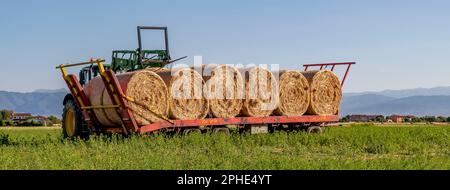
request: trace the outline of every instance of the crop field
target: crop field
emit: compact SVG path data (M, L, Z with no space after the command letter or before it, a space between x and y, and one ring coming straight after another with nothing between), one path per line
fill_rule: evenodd
M450 126L432 126L422 125L397 127L391 126L354 125L346 127L329 127L321 134L308 134L304 132L278 132L271 134L263 134L255 135L235 133L230 136L207 134L194 134L186 136L166 136L162 135L136 136L128 138L108 137L92 137L87 141L72 141L62 139L60 128L0 128L0 169L135 169L173 169L177 170L192 169L289 169L386 169L450 169Z

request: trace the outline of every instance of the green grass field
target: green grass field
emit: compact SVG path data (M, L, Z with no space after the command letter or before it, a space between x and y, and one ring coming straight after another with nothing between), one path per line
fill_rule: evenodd
M235 134L231 136L215 135L210 134L167 137L161 136L137 136L125 139L95 137L86 142L80 141L68 141L62 139L58 128L0 128L0 169L178 169L317 169L439 169L450 170L450 126L415 126L403 127L354 125L356 126L327 128L323 134L307 134L303 132L288 133L284 132L277 132L273 134L252 135L248 134Z

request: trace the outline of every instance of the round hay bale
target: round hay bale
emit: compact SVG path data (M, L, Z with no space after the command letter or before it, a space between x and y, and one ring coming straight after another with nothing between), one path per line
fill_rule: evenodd
M303 75L300 71L289 70L287 71L281 71L279 75L279 92L280 90L279 97L279 106L274 112L275 115L284 116L300 116L306 113L309 106L310 100L310 96L309 83L307 79Z
M204 65L202 69L203 69L203 79L206 81L204 87L204 95L209 101L210 108L210 112L213 117L224 118L231 118L235 117L239 114L243 104L243 100L244 96L243 91L243 79L240 72L234 67L226 65Z
M339 110L340 103L342 98L342 94L341 85L338 76L331 71L325 70L321 70L319 71L307 71L302 73L308 81L310 86L310 93L311 99L310 104L307 111L307 114L314 115L334 115L338 114Z
M245 100L241 111L241 115L251 117L259 117L270 116L274 110L278 107L279 101L279 96L278 83L275 77L272 72L268 70L261 67L252 67L247 69L241 69L241 72L245 72Z
M209 111L209 103L207 99L203 97L203 88L204 82L202 77L199 73L192 69L188 68L183 68L170 70L165 68L150 68L148 69L158 74L164 81L167 87L170 96L169 101L169 117L173 119L185 120L188 119L201 119L206 117Z
M153 72L143 70L141 71L132 72L116 75L116 76L125 95L134 99L138 104L130 102L128 104L133 113L138 125L145 125L164 120L157 115L168 116L168 91L166 85L159 75ZM91 104L95 106L102 105L112 105L112 102L106 90L100 77L97 77L89 82L85 89L90 89L89 97L91 100ZM121 121L119 116L114 108L108 108L106 109L96 109L95 114L101 123L106 126L121 126Z
M96 77L87 83L84 88L85 92L89 99L92 105L98 106L103 105L105 105L104 100L104 96L108 96L108 92L107 94L103 81L100 77ZM97 117L97 118L102 125L110 127L115 126L114 122L109 118L110 117L106 114L105 109L93 109L94 113Z

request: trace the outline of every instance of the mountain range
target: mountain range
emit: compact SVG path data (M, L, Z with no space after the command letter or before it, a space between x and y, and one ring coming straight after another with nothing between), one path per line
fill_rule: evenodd
M450 95L450 87L436 87L434 88L417 88L413 89L395 90L387 90L376 92L369 92L351 93L347 93L344 95L349 96L357 96L371 94L376 95L380 95L395 98L404 98L414 96L431 96Z
M422 116L431 115L435 115L450 116L450 87L437 87L435 88L421 88L401 90L387 90L376 92L346 93L344 93L341 108L341 115L358 114L374 114L389 115L393 114L410 115Z
M52 115L60 117L63 109L62 102L67 92L65 89L59 89L57 90L38 90L31 92L22 93L18 92L14 92L0 91L0 109L5 109L12 110L16 112L23 112L30 113L34 115L42 115L47 116Z
M344 93L341 108L341 116L352 114L372 114L389 115L394 114L422 116L429 115L435 115L450 116L450 87L438 87L427 89L423 88L400 90L388 90L376 92ZM63 107L62 102L64 97L68 91L64 89L59 89L55 90L38 90L31 92L24 93L14 92L0 91L0 109L6 109L13 110L17 112L24 112L31 113L35 115L50 115L61 116Z

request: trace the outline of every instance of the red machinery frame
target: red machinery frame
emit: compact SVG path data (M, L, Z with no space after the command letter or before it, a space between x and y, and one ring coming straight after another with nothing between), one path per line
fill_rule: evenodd
M80 109L83 115L83 117L89 129L94 132L99 133L110 130L102 128L93 110L95 109L114 108L121 119L121 129L117 132L121 132L127 134L131 131L138 131L139 127L130 108L128 106L128 101L132 101L131 99L125 96L118 81L118 80L113 71L105 69L103 64L105 60L101 59L91 59L90 61L86 62L71 64L62 64L56 68L61 70L64 79L69 88L70 91L75 102ZM108 94L111 98L113 105L109 106L93 106L77 78L74 74L68 74L66 68L85 65L89 64L98 64L99 72Z
M130 132L145 134L165 129L175 129L190 128L204 126L216 126L237 125L240 127L247 125L266 125L301 124L308 125L312 124L321 126L327 123L339 122L339 115L321 116L316 115L294 116L279 116L257 117L218 118L212 118L189 120L169 120L163 117L164 121L153 123L148 125L140 126L136 122L132 111L128 106L128 102L135 102L132 98L125 96L115 75L111 70L105 70L103 66L104 60L101 59L97 60L92 59L91 61L82 63L61 65L57 68L61 69L64 79L68 86L73 97L77 104L81 108L85 120L89 128L94 132L103 131L115 132L128 134ZM72 74L68 75L64 67L69 67L90 64L95 64L99 65L101 77L113 102L112 106L92 106L84 91L75 75ZM122 124L121 128L102 128L94 114L93 109L104 109L106 108L115 108L118 114L121 116ZM312 67L320 67L320 70L332 66L331 71L334 71L335 66L348 65L341 84L343 86L349 72L350 68L356 62L346 62L344 63L333 63L311 64L304 64L305 71Z

